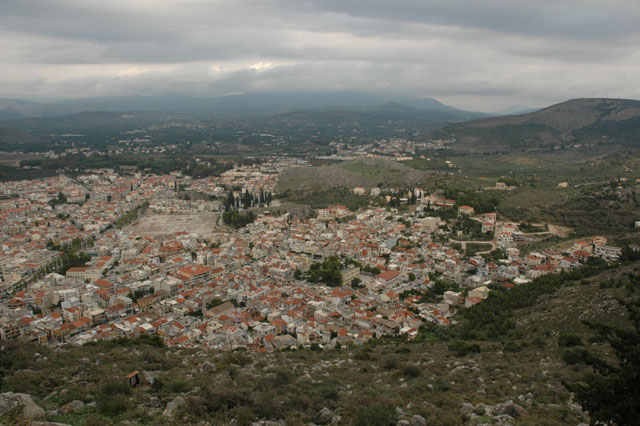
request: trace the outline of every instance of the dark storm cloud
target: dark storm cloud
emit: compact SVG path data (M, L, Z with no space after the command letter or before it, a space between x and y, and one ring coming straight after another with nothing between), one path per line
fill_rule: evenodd
M0 80L1 96L81 96L138 93L224 94L243 91L339 88L435 96L458 105L489 109L502 103L543 104L571 97L602 95L639 98L640 93L634 82L640 61L640 33L636 24L640 15L640 6L630 1L583 1L433 0L429 1L333 0L286 1L282 0L229 1L167 0L3 0L0 12Z

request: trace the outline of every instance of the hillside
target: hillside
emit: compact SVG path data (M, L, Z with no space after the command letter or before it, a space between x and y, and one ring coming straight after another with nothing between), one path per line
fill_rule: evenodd
M314 423L319 424L392 425L404 419L409 424L467 425L486 424L576 424L590 421L562 383L579 381L588 368L574 357L585 349L600 354L611 352L611 348L580 322L585 318L628 327L627 315L617 298L638 298L638 262L611 269L585 269L522 287L494 299L501 303L499 315L487 307L499 305L486 301L466 312L459 327L424 329L414 343L392 338L371 341L361 346L350 346L324 351L304 350L257 354L244 351L224 352L165 347L156 339L145 336L131 340L104 341L79 347L69 346L54 347L11 343L4 346L0 364L1 391L27 393L46 411L46 420L76 425L128 424L249 424L259 420L291 425ZM27 424L18 409L0 415L3 424ZM130 388L124 378L135 369L140 371L141 386ZM461 336L469 330L476 330L475 340ZM56 365L54 371L41 366Z
M130 113L97 111L93 112L82 112L75 114L55 117L33 118L28 118L9 121L5 124L14 128L43 133L53 132L68 133L100 130L113 131L111 130L129 129L142 124L159 122L166 117L157 113L142 112Z
M259 120L259 124L264 127L286 125L304 128L314 128L318 130L333 130L348 127L358 128L362 131L369 131L373 129L389 127L395 127L399 129L407 129L423 130L439 128L449 123L463 121L480 116L480 114L460 111L451 109L447 110L429 110L416 108L396 103L387 103L368 107L330 107L298 110L284 114L271 116Z
M448 126L442 129L442 134L457 140L453 148L459 151L484 152L518 150L554 149L573 146L577 144L588 145L594 148L608 147L617 150L630 149L637 150L640 145L640 101L619 99L597 99L576 99L557 104L541 110L526 114L482 119Z
M283 192L289 190L302 190L306 191L332 188L345 186L350 188L358 186L373 187L379 184L384 188L393 188L417 185L435 174L431 172L417 170L395 161L377 158L362 158L326 166L293 168L286 170L278 179L278 191Z
M22 130L10 128L0 128L0 145L15 145L26 144L41 143L46 140L38 136Z

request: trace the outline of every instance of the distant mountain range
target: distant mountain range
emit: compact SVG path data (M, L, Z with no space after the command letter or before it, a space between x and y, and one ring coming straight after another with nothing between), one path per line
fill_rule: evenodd
M598 146L613 146L623 149L640 149L640 101L620 99L590 98L570 100L531 113L488 118L460 123L451 124L443 128L438 134L457 139L454 148L460 151L479 152L550 148L559 148L580 144Z
M565 148L575 146L605 147L607 152L640 149L640 101L620 99L575 99L531 112L496 117L481 113L458 110L429 98L389 98L358 92L315 92L292 94L254 93L207 99L170 96L107 98L41 103L0 100L0 115L6 119L0 123L0 143L8 145L41 142L55 134L87 132L100 135L107 131L126 131L150 124L171 122L176 120L197 121L228 140L238 134L266 133L284 135L290 140L355 135L372 138L403 137L431 132L432 137L455 139L453 149L462 152L500 152ZM210 133L197 136L209 139ZM67 115L55 115L65 111Z
M217 118L263 116L299 110L332 107L368 107L390 103L396 103L422 110L444 112L460 117L471 117L488 116L483 114L464 111L445 105L434 99L392 96L383 96L360 92L332 91L324 92L303 92L283 94L275 93L251 93L208 98L180 96L145 96L111 97L65 100L43 103L6 99L0 99L0 121L28 118L51 117L98 111L117 112L148 111L153 112L202 114L209 113Z
M117 98L100 98L39 103L7 100L0 100L0 126L27 131L46 137L54 134L69 133L89 133L138 129L147 125L178 121L194 122L215 127L218 134L230 135L236 131L250 132L267 132L295 137L292 128L302 134L330 137L354 132L361 135L399 136L424 132L440 128L448 124L487 116L487 114L459 110L429 98L387 97L357 92L309 92L288 94L260 93L241 94L216 98L198 98L179 96L137 96Z

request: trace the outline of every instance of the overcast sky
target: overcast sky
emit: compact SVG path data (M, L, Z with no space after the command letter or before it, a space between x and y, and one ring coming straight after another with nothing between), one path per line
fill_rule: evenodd
M241 92L342 89L432 97L458 108L491 111L511 105L538 107L577 97L603 97L640 98L640 1L634 0L231 0L1 0L0 5L0 97L35 99L140 94L222 95Z

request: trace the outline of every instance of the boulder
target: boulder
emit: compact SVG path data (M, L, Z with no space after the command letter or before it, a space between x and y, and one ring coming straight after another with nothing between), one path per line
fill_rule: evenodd
M215 372L216 370L216 366L215 364L210 362L211 361L206 361L202 364L201 369L201 371L210 372Z
M161 407L162 403L160 399L158 397L154 396L150 398L150 406L153 408L157 408Z
M513 417L506 414L502 414L495 416L491 419L494 424L508 426L508 425L512 425L515 423L515 419Z
M8 392L0 394L0 415L12 410L20 406L22 407L20 415L25 418L30 419L37 419L45 417L45 410L37 405L28 394Z
M415 415L411 417L410 421L410 425L413 426L427 426L427 423L425 418L419 415Z
M526 410L522 407L513 403L512 399L505 402L497 405L496 404L495 411L498 414L505 414L514 418L526 414Z
M319 421L323 423L328 423L333 418L334 414L331 410L326 407L324 407L319 411L317 416Z
M167 404L166 408L163 412L163 416L167 417L171 417L178 408L186 403L185 399L182 397L176 397L175 399Z
M479 415L491 415L493 412L494 407L483 403L480 403L475 406L474 412Z
M461 415L465 418L470 418L473 413L474 415L474 409L475 409L473 405L469 403L464 403L460 411Z
M156 376L155 373L148 371L143 371L143 375L145 380L149 385L153 385L156 380Z
M74 401L68 403L61 407L59 411L63 414L67 414L79 412L83 410L84 406L85 405L83 401L78 400L74 400Z

